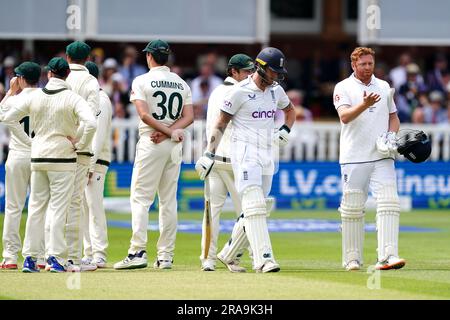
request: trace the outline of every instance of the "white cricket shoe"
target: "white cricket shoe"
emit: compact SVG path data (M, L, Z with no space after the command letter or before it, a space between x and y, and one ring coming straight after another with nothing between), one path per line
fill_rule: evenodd
M222 262L228 269L230 272L235 273L242 273L246 272L246 269L243 267L239 265L240 260L235 260L229 263L227 263L219 253L217 256L218 260Z
M380 262L380 261L375 265L375 269L378 270L382 270L399 269L405 266L406 262L406 260L398 257L393 256L389 256L386 260Z
M106 268L107 263L106 259L101 257L98 257L93 259L93 263L99 268Z
M94 263L93 263L92 259L88 258L89 259L82 259L81 264L81 270L82 272L89 271L93 271L97 270L97 265Z
M147 267L147 255L145 250L141 250L143 251L136 252L135 254L128 254L128 256L123 260L114 264L113 268L119 270L122 269L134 269L143 268Z
M361 266L359 261L355 260L353 260L348 263L347 264L345 267L347 271L353 271L360 270Z
M170 260L159 260L157 259L154 263L153 268L158 269L172 269L172 261Z
M215 271L215 262L213 260L209 259L208 259L204 261L202 265L202 270L205 271Z
M278 264L273 261L266 261L262 267L263 268L261 268L255 271L258 272L266 273L273 272L278 272L280 271L280 267L279 264Z
M75 265L73 261L72 260L68 260L67 262L66 269L67 272L81 272L81 267L79 265Z

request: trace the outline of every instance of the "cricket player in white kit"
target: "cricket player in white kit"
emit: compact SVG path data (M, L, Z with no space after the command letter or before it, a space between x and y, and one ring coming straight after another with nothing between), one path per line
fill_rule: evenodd
M91 112L87 103L81 97L70 90L68 85L64 80L70 71L69 66L63 58L53 58L47 65L49 81L45 88L35 91L5 114L3 121L13 130L22 130L17 122L26 115L30 115L30 121L35 133L31 148L31 187L24 243L22 254L25 259L22 272L39 272L36 262L44 237L44 227L47 219L50 229L45 245L48 256L47 261L51 272L65 272L67 249L65 235L65 225L71 197L73 190L76 167L76 149L81 149L91 142L96 128L95 118ZM81 139L76 143L75 135L80 121L85 123Z
M282 52L275 48L269 47L262 50L256 58L257 72L234 86L226 96L221 107L221 112L213 132L223 132L232 118L232 146L231 161L237 190L241 197L242 210L244 217L236 222L240 226L236 237L231 239L232 244L226 253L222 252L218 254L218 258L226 264L233 263L243 243L247 237L253 254L253 269L259 272L276 272L281 269L276 262L273 253L266 220L268 212L266 200L270 191L274 172L274 162L272 144L287 145L290 129L294 123L295 115L293 107L283 89L276 81L281 81L287 72L284 66L286 60ZM207 177L215 163L215 152L221 139L220 134L216 134L210 138L206 153L195 164L201 180ZM275 133L274 115L277 109L284 110L286 123Z
M27 116L19 121L23 128L17 134L10 132L9 152L7 160L5 164L5 203L6 201L2 240L3 244L3 260L0 266L3 269L17 269L17 261L19 252L22 247L19 231L22 213L26 200L27 192L30 181L31 171L30 167L31 147L31 131L29 117ZM16 76L10 81L10 88L0 104L1 108L1 114L5 113L9 110L17 103L38 89L37 85L41 73L41 69L39 65L33 62L24 62L14 69ZM42 252L40 255L41 260L37 263L41 268L45 267L43 243L42 244Z
M339 210L341 214L342 224L342 264L348 270L359 270L363 263L364 217L365 204L370 190L376 199L377 207L376 219L378 243L378 261L375 269L385 270L402 268L405 264L405 260L398 257L399 214L400 208L396 180L396 174L394 165L395 137L399 129L400 123L393 97L393 92L388 83L373 76L375 53L371 48L357 47L351 55L351 61L353 73L350 77L338 83L334 90L334 104L341 120L340 159L343 188L343 194Z
M241 207L240 198L234 183L234 177L230 159L231 129L227 128L224 133L219 146L216 152L215 163L207 179L209 183L204 186L209 189L204 192L209 194L211 220L210 227L210 237L208 237L206 227L206 221L204 221L202 228L202 239L201 246L202 252L200 257L203 271L214 271L216 263L217 245L219 235L220 219L220 215L228 193L232 199L237 216L241 215ZM220 108L222 107L225 95L233 88L233 85L247 78L254 71L254 63L251 57L244 54L237 54L230 58L227 71L228 75L223 84L213 90L209 98L207 111L206 132L208 142L213 134L213 127L220 114ZM238 265L240 261L235 261L234 268L243 268ZM209 240L209 244L205 243ZM210 248L206 252L206 248Z
M93 154L89 171L89 180L85 190L85 194L83 198L83 207L84 205L82 227L83 233L84 255L81 265L81 271L86 266L90 267L94 265L100 268L106 267L108 242L107 231L107 223L103 200L105 178L111 159L111 141L110 137L111 133L112 105L108 95L101 88L99 93L100 97L99 110L100 112L97 118L97 129L93 141ZM91 75L98 79L99 69L95 63L88 61L85 65Z
M113 265L115 269L128 269L143 268L147 266L147 255L146 251L147 243L148 212L157 191L159 202L159 224L160 236L157 243L157 257L153 267L161 269L168 269L172 267L177 227L177 185L180 171L183 134L183 129L193 123L193 112L191 90L184 80L170 70L166 65L170 52L168 43L161 40L153 40L144 49L150 71L143 75L139 76L133 81L130 99L134 104L140 117L139 132L140 138L137 144L135 161L132 175L130 200L132 213L132 236L127 258Z
M80 269L82 255L82 242L83 232L81 223L83 214L83 198L88 181L89 170L91 165L92 149L92 142L81 150L77 150L77 169L74 188L70 206L66 229L66 236L68 247L68 268ZM83 42L79 41L74 41L66 47L66 53L71 71L66 81L70 86L72 91L80 95L89 105L92 113L95 117L99 117L99 85L97 79L90 74L88 70L84 65L89 55L91 50L90 46ZM97 268L95 264L85 264L81 265L82 271L93 271ZM77 139L82 134L84 124L81 123L77 133Z

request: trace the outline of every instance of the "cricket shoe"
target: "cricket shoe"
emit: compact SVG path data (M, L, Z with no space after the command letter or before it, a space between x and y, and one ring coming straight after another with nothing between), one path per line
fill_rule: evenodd
M213 260L209 259L205 260L202 264L202 271L215 271L215 264Z
M58 261L55 256L49 256L47 260L47 264L50 265L49 271L53 273L59 273L66 272L66 268L61 264Z
M78 265L74 264L73 260L68 260L67 262L66 271L69 272L81 272L81 267Z
M360 270L361 266L359 261L355 260L353 260L348 263L347 264L345 267L346 270L349 271L353 271Z
M0 269L13 270L17 270L18 268L18 267L17 263L6 263L6 260L3 260L0 265Z
M386 260L379 262L375 265L375 269L378 270L382 270L399 269L405 266L406 262L406 260L401 258L390 255Z
M89 271L93 271L97 270L97 266L93 261L92 259L88 260L84 260L82 259L80 267L82 272Z
M263 266L259 269L256 270L256 272L265 273L274 272L278 272L280 271L280 267L279 264L269 260L270 261L266 261Z
M147 266L147 255L145 250L140 250L142 251L137 252L134 254L128 254L128 256L123 260L114 264L113 268L119 270L122 269L131 269L146 268Z
M172 269L173 260L159 260L157 259L154 263L153 268L156 269Z
M240 266L239 264L239 260L234 260L231 262L226 262L220 254L220 252L217 256L218 260L222 262L228 269L230 272L235 273L242 273L246 272L246 270L245 268Z
M94 258L92 262L99 268L106 268L107 264L107 263L106 259L101 257L96 257L98 258Z
M22 272L27 273L33 273L40 272L39 268L37 266L37 260L32 258L31 256L27 256L24 261Z

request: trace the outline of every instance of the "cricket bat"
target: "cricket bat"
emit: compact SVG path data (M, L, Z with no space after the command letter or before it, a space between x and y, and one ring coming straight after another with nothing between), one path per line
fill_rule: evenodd
M210 194L209 177L206 177L205 182L205 190L204 194L205 200L204 212L203 223L203 227L205 231L205 234L203 238L204 243L203 244L204 251L203 254L203 258L206 259L208 258L209 251L211 239L211 221L210 200Z

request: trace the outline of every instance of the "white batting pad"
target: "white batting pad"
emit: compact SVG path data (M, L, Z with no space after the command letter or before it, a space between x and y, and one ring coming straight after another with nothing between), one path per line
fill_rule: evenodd
M245 249L249 245L246 234L244 228L244 222L243 215L241 215L236 222L233 228L232 232L231 237L219 254L222 261L226 263L230 263L240 257Z
M273 197L268 197L265 199L266 207L266 216L269 217L272 211L274 206L275 200Z
M244 218L245 229L249 243L253 253L253 269L257 270L263 267L264 263L267 261L275 261L273 255L268 229L267 223L265 215L252 215L252 216Z
M366 196L362 190L346 190L344 192L339 210L341 214L342 226L341 224L342 240L342 261L344 268L351 260L357 260L362 266L363 262L363 253L364 231L364 205L366 198Z
M377 192L377 219L378 255L378 261L385 261L390 255L398 257L398 245L399 225L400 205L395 185L387 185Z

